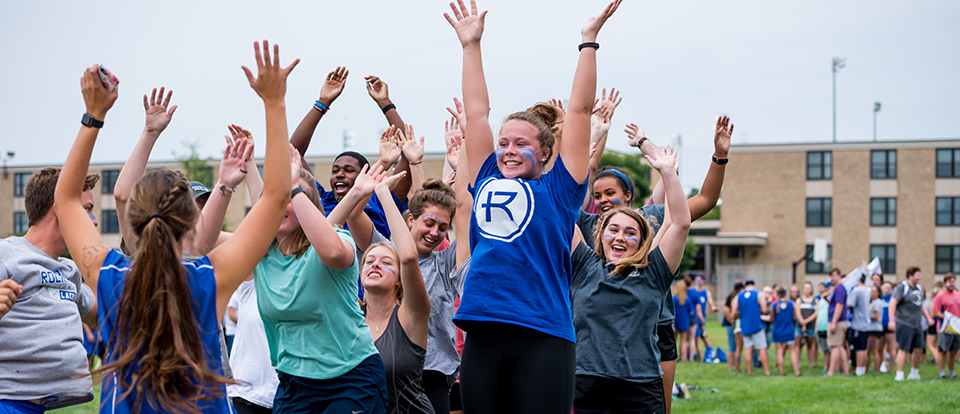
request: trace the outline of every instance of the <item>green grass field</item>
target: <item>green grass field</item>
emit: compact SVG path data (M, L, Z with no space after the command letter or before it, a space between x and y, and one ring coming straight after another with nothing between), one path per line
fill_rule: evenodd
M940 414L960 411L960 379L946 380L938 379L936 365L921 364L921 381L894 382L892 374L868 374L863 377L841 377L825 378L821 373L822 367L808 368L805 354L802 358L802 377L794 377L787 357L786 377L780 377L776 371L774 354L771 346L769 358L772 377L764 377L761 370L755 370L754 377L728 371L726 364L678 363L676 382L700 386L701 390L691 391L689 399L673 400L672 413L911 413L933 413ZM95 387L98 397L92 403L51 411L63 414L83 414L96 413L99 405L99 384ZM709 323L707 331L713 345L726 346L725 330L717 323ZM718 393L704 392L716 388Z

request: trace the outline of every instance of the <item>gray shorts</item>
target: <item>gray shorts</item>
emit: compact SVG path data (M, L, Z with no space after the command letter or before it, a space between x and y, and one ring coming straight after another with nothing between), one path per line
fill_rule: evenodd
M824 351L828 351L830 348L827 342L827 331L817 331L817 345L820 350Z
M767 344L766 332L763 330L762 330L750 335L742 335L743 340L744 348L752 347L758 350L767 349L768 345Z
M937 333L938 341L938 346L940 351L947 352L952 351L956 351L960 350L960 335L949 334L943 333Z

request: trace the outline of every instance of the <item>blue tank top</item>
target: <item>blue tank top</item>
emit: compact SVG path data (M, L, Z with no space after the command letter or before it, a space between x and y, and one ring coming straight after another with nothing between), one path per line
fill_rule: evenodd
M674 323L676 331L690 331L691 320L695 318L694 309L694 299L688 296L684 304L680 304L677 296L673 296L673 300L675 311L675 316Z
M214 372L223 375L216 303L216 287L214 271L208 257L204 257L194 262L181 262L185 270L192 298L192 309L200 328L200 338L207 364ZM105 259L100 271L97 289L98 313L101 334L106 346L105 364L113 361L114 357L111 353L114 327L116 322L116 306L121 296L126 274L130 267L131 262L118 252L110 251ZM125 391L116 389L117 382L114 377L104 377L102 385L100 413L132 413L136 397L136 390L122 400L118 399ZM199 401L198 406L202 413L235 413L227 398L225 385L218 385L223 396L211 401ZM159 413L150 406L145 397L140 406L140 413Z
M759 291L753 290L745 290L738 295L738 309L741 321L741 331L742 335L751 335L764 329L764 324L760 317L760 308L758 298Z
M479 171L476 180L477 186L469 189L474 196L470 230L472 261L465 283L460 306L454 319L456 325L469 333L471 322L501 322L530 328L549 335L575 342L570 296L572 276L571 253L572 230L586 191L587 183L577 183L567 170L561 157L557 158L554 168L536 180L508 179L498 169L495 154L490 154Z
M795 340L794 323L794 303L788 300L781 300L776 303L774 311L774 322L773 341L780 343L790 342Z

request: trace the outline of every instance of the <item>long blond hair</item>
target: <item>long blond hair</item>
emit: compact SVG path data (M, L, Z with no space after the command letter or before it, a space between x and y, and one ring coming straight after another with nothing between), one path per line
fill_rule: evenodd
M605 257L603 249L602 240L603 233L605 229L614 215L621 213L626 215L638 223L640 235L640 245L636 253L629 257L621 259L614 263L615 267L610 273L611 275L623 273L630 268L641 269L645 268L648 264L648 255L652 247L653 235L652 228L645 218L637 211L629 207L619 207L608 211L601 218L594 230L595 252L601 257Z

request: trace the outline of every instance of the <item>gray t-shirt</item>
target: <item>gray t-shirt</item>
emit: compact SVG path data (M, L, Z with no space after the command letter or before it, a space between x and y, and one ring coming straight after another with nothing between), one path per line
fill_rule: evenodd
M463 283L462 276L458 279L453 279L458 275L454 271L456 260L456 240L443 251L434 251L427 255L419 255L419 262L421 271L431 302L431 308L428 327L428 338L424 370L439 371L446 375L453 375L459 373L460 359L455 347L455 326L453 322L455 298L461 294Z
M846 299L846 305L852 309L852 320L849 328L863 332L868 331L870 327L870 288L866 286L855 286Z
M576 374L605 377L637 382L658 379L662 376L657 331L658 320L663 296L669 293L675 275L671 273L659 247L648 254L648 265L642 269L634 269L629 274L609 275L611 268L591 249L581 242L572 254L573 272L571 294L576 334Z
M868 332L879 332L883 330L882 321L882 314L883 310L886 306L886 303L883 299L879 298L870 303L869 310L869 316L872 317L875 313L879 312L880 316L875 320L871 319L869 325Z
M10 237L0 241L0 280L10 279L23 286L23 291L9 312L0 319L0 399L27 400L59 395L61 400L80 398L87 394L92 398L92 384L82 339L83 334L81 316L91 311L97 302L90 288L83 284L81 274L73 261L65 258L52 258L22 237Z
M919 284L911 288L906 281L902 281L893 290L892 297L897 299L897 303L895 319L895 324L909 326L919 329L923 329L922 322L922 314L921 307L923 302L924 296L923 290Z

